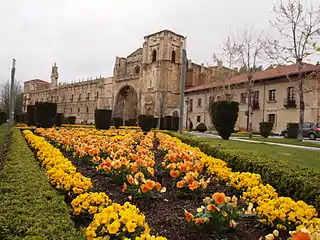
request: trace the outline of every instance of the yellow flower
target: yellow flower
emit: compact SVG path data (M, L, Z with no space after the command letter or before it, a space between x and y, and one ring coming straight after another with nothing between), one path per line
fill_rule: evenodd
M130 231L130 233L134 232L137 226L137 224L132 221L128 221L125 225L129 233Z
M117 220L114 221L110 224L107 226L108 232L111 234L116 234L119 230L120 226L120 222Z

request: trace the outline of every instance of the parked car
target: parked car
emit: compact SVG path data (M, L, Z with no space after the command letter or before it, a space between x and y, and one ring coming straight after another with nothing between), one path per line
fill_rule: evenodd
M316 123L306 122L303 126L303 137L307 137L311 140L317 140L315 139L320 138L320 123ZM281 132L280 136L284 136L286 138L288 137L288 133L287 129L283 129Z

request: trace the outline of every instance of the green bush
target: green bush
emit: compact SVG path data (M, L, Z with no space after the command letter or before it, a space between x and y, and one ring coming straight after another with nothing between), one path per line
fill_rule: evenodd
M260 135L266 138L268 138L270 135L273 127L273 123L271 122L260 122L259 125L260 131Z
M19 130L13 128L13 141L3 170L0 174L0 239L6 240L13 239L69 239L71 240L84 239L79 232L75 229L69 213L68 207L64 201L64 197L60 195L51 187L45 174L39 167L38 163L34 158L34 154L28 147L24 139Z
M305 168L301 168L278 160L268 156L263 157L240 149L230 149L227 144L223 145L219 144L215 144L212 140L203 138L193 137L172 132L169 132L169 134L182 140L183 142L192 146L200 148L200 150L208 155L221 159L227 162L229 167L233 168L233 171L248 172L260 174L262 179L265 184L269 184L273 186L281 196L287 196L292 198L297 201L302 200L309 204L314 205L320 212L320 172Z
M4 112L0 112L0 124L5 123L7 120L7 114Z
M35 105L28 105L27 108L27 125L30 126L35 126Z
M200 123L196 126L196 130L199 132L206 132L207 131L207 127L204 123Z
M111 124L112 112L111 110L103 109L96 109L95 112L95 125L96 129L105 129L105 130L110 128Z
M299 123L287 123L287 128L288 138L293 138L293 139L297 138L299 129Z
M172 121L171 126L173 131L178 131L179 129L179 117L172 117Z
M68 124L75 124L76 122L76 116L70 116L66 118L68 119L67 120Z
M139 125L143 131L149 131L153 128L155 120L154 122L154 116L152 115L139 115L138 119L139 121Z
M116 129L119 129L120 125L121 127L123 123L123 119L121 118L113 118L113 122Z
M136 119L130 119L125 121L125 126L136 126L137 125L136 122L137 122Z
M219 101L212 103L210 107L210 114L212 121L213 124L215 128L218 132L221 137L226 140L229 139L229 138L234 131L235 124L237 120L238 116L239 108L239 104L238 102L228 101Z
M35 107L35 122L37 127L47 128L51 128L54 124L55 118L57 111L57 105L56 103L44 102L36 102Z
M55 124L57 127L61 127L63 122L64 122L64 118L65 120L64 115L63 113L57 113L55 119Z

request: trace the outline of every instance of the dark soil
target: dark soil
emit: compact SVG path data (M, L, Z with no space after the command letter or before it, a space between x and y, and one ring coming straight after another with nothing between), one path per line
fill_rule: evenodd
M81 164L70 155L65 154L83 175L91 178L93 185L92 191L101 192L105 192L114 202L121 203L128 201L136 205L145 215L148 223L152 230L153 234L164 236L169 240L207 240L226 239L249 240L256 240L260 237L272 233L273 229L265 227L257 226L257 219L246 219L239 222L235 236L223 237L218 237L211 234L207 234L201 233L188 226L184 214L184 209L191 212L195 212L197 208L201 206L203 198L195 199L188 197L181 196L175 187L172 186L172 177L165 175L162 176L162 183L167 189L166 193L162 193L160 197L156 199L134 199L130 200L128 194L121 192L122 186L114 182L107 176L99 172L91 166ZM205 192L205 196L210 196L215 192L223 192L229 196L233 196L232 192L226 186L216 183L210 183ZM89 222L78 218L74 218L75 224L79 228L87 226ZM285 232L280 232L282 239L287 239L289 235ZM162 156L156 151L156 159L159 160Z
M4 166L5 162L7 158L7 156L9 149L11 141L11 135L9 134L5 136L4 143L0 145L0 174Z

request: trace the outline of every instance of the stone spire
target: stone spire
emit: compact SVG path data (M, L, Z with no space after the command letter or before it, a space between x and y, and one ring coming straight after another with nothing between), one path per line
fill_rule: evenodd
M56 64L55 62L53 68L52 66L51 79L51 88L56 88L58 85L58 76L59 78L58 70L58 66L57 68Z

